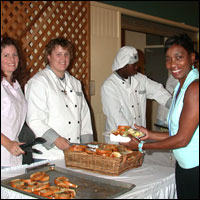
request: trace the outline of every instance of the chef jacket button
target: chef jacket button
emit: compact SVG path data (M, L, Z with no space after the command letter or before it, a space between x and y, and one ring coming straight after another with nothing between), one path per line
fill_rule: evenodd
M80 122L81 121L78 121L78 125Z
M72 92L72 90L69 91Z
M121 83L124 84L124 82Z
M68 107L68 105L65 106Z
M137 117L140 118L140 115Z
M136 116L134 119L136 120Z
M77 107L77 105L74 106Z
M134 105L132 105L132 108L134 108Z
M137 93L137 90L134 91Z
M71 121L70 121L67 123L71 124Z
M72 138L68 138L69 142L71 139Z
M79 140L79 137L76 138Z

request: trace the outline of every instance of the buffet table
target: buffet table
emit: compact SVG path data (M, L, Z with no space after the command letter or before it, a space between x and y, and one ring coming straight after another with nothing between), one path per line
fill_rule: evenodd
M104 175L84 170L72 168L67 168L69 170L83 174L108 179L115 181L119 181L133 184L137 185L133 189L115 198L118 199L177 199L176 191L175 178L174 170L175 172L174 165L175 161L170 152L162 151L164 152L152 152L150 151L145 154L144 159L143 165L141 167L132 169L123 173L120 175L115 177L111 176ZM54 164L59 167L66 168L64 161L65 160L55 160L53 161L48 160L39 162L30 165L26 165L8 168L1 170L1 180L16 176L25 173L25 169L28 167L32 167L41 165L45 163L50 163ZM14 191L9 189L1 186L1 199L34 199L36 198Z

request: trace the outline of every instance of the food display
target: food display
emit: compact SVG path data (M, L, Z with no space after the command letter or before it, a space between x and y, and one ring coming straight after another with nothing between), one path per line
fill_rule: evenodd
M146 135L144 133L132 128L129 126L118 126L118 129L116 131L112 131L110 134L110 141L113 142L128 142L130 141L130 137L128 137L128 135L132 135L134 137L138 139Z
M126 137L130 134L131 135L137 138L139 138L145 136L145 135L144 133L139 131L136 129L134 129L129 126L118 126L118 129L116 131L112 131L112 134L116 135L120 135Z
M84 150L88 147L85 145L73 145L69 148L71 152L72 151L78 151L76 152L86 151Z
M19 190L25 191L26 192L33 193L37 195L51 199L71 199L75 198L76 194L75 190L70 188L78 188L78 185L76 185L70 182L68 178L63 176L61 177L56 177L54 181L55 185L51 185L49 181L49 175L47 174L43 171L39 171L32 174L31 174L29 179L14 179L10 181L10 186Z
M118 159L121 155L121 152L120 154L119 150L116 145L112 144L102 144L104 145L99 145L98 148L90 148L85 145L72 145L69 149L70 152L81 152L87 154L99 155L107 157L118 157Z
M122 134L126 131L132 127L128 126L125 126L119 125L117 131L118 132L121 134Z
M73 167L85 169L104 174L109 175L118 175L123 172L129 169L134 168L141 166L143 161L143 157L141 153L138 151L133 151L129 149L123 145L110 144L94 142L96 147L97 148L89 148L87 144L85 147L81 147L82 150L80 152L80 148L75 147L78 146L84 146L82 145L76 145L71 146L68 150L64 150L65 159L65 163L67 167Z
M28 197L32 197L35 199L90 199L113 199L131 190L135 187L135 184L122 182L118 180L116 181L112 179L103 178L99 176L92 176L88 174L78 172L68 168L62 168L50 163L42 164L41 165L31 166L26 169L24 174L19 175L2 180L1 181L1 186L3 189L5 188L10 190L9 193L10 194L17 192L18 193L17 198L22 199L27 199ZM31 180L30 176L37 178L42 178L45 172L49 177L49 181L45 181L37 180L38 181ZM37 191L33 188L40 184L44 186L45 188ZM111 158L98 155L98 156L106 160ZM68 187L68 182L75 184ZM65 187L57 186L60 184L65 184ZM82 154L80 152L71 152L75 153Z

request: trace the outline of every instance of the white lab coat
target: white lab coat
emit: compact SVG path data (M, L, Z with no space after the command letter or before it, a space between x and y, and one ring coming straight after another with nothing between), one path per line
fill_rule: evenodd
M71 142L79 143L82 135L92 135L91 118L89 108L83 94L80 81L79 81L67 72L65 74L67 95L60 91L64 88L62 88L57 77L50 68L45 68L30 79L25 87L25 95L28 103L27 122L29 126L33 131L37 137L41 137L47 130L52 129L56 131L59 135L65 138ZM43 152L43 155L38 154L33 154L34 158L49 159L53 159L64 158L63 152L55 146L48 150L40 144L35 146L35 147Z
M165 105L171 96L169 92L160 84L150 79L146 76L140 73L130 77L131 83L122 79L116 72L112 73L104 82L101 89L101 94L103 109L103 111L107 118L106 123L106 131L111 131L117 129L118 125L128 125L134 128L134 124L140 125L146 127L146 99L155 99L159 104Z

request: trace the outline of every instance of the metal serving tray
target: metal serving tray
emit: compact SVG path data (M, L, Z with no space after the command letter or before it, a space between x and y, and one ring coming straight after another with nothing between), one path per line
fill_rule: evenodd
M55 185L54 183L54 179L59 176L66 176L69 180L71 182L79 186L76 190L75 188L76 194L75 200L76 199L111 199L121 195L133 189L136 186L133 184L125 183L120 181L116 181L92 176L83 174L66 169L54 166L47 165L49 166L44 166L31 170L27 170L30 171L26 173L21 175L6 179L1 181L1 186L5 187L12 190L37 198L43 199L47 199L47 198L23 191L17 189L10 186L10 181L17 178L22 179L28 179L32 173L34 173L38 171L45 171L49 176L50 174L50 183L51 185Z

